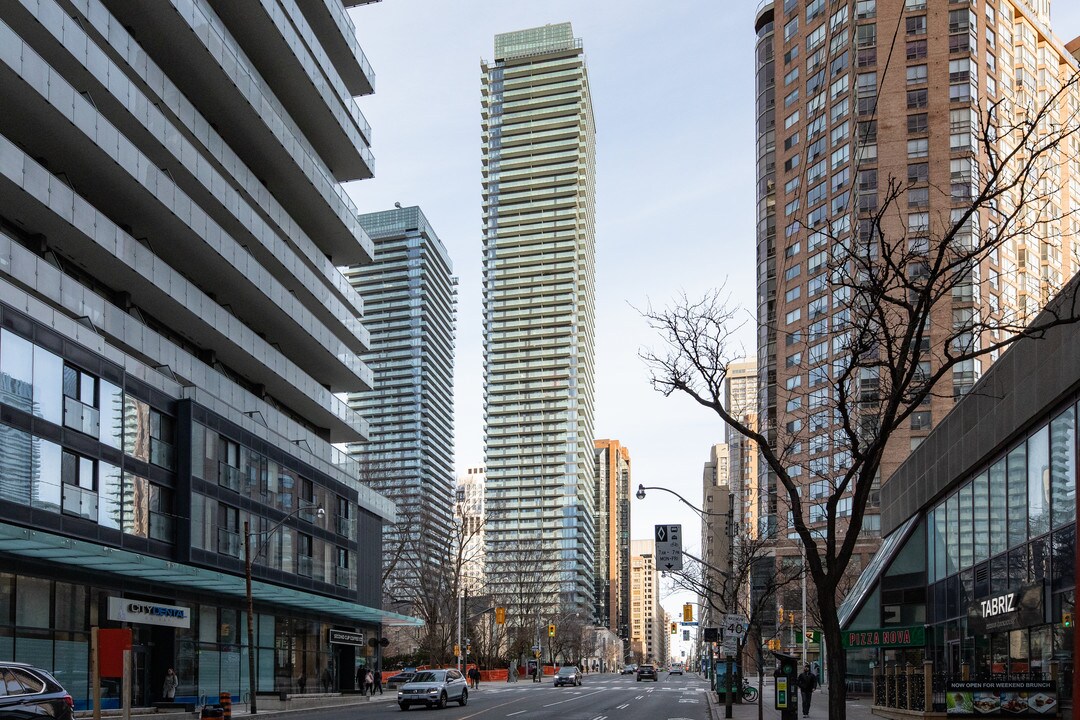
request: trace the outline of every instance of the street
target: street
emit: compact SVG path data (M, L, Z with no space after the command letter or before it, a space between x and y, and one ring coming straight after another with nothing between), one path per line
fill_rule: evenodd
M634 677L611 674L599 675L585 675L581 686L555 688L549 677L541 684L524 681L516 683L482 683L479 689L470 691L468 704L465 708L452 703L437 716L455 720L464 720L468 718L530 720L544 720L557 717L561 720L707 720L707 682L695 675L669 677L665 672L657 682L637 682ZM322 720L357 720L358 716L366 718L399 718L404 715L387 691L386 700L377 696L373 702L358 706L312 711L308 716ZM436 712L413 707L408 713Z

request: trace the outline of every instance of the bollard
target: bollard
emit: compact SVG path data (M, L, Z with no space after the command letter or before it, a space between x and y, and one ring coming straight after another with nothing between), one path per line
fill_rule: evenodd
M219 704L222 709L223 713L222 717L226 720L231 720L232 716L231 703L231 693L227 692L221 692L219 695Z

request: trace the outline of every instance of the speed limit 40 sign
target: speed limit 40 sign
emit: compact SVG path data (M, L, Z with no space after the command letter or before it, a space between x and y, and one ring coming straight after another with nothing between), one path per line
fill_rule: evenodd
M724 634L725 638L734 636L740 640L744 640L748 627L748 621L746 617L738 614L726 614L724 622Z

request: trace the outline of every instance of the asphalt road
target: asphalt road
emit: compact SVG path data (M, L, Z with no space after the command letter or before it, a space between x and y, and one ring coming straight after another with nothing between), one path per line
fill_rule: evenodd
M549 720L708 720L707 682L696 675L671 676L663 672L657 682L645 681L637 682L633 676L588 674L584 676L582 686L554 688L550 678L539 684L527 681L515 683L481 683L479 690L471 690L468 703L464 708L452 702L445 710L430 710L416 706L403 713L389 697L349 708L312 711L306 716L318 720L361 720L387 718L403 720L413 713L427 717L449 720Z

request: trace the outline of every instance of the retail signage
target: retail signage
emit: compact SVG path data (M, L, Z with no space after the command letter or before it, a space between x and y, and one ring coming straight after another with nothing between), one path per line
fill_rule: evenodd
M358 646L363 646L365 643L364 634L359 632L347 631L330 629L328 632L328 640L329 644Z
M924 647L926 643L925 626L913 626L900 628L885 628L862 630L853 630L845 631L842 635L842 645L847 648L853 648L872 647L876 648L891 647Z
M108 597L108 618L115 621L173 627L186 629L190 627L191 615L191 608L115 597Z
M967 609L969 631L977 635L984 635L994 632L1025 628L1042 623L1044 615L1043 588L1042 584L1033 584L972 602Z
M948 683L946 698L946 711L949 716L961 715L1024 717L1055 717L1058 713L1058 698L1054 680L1024 680L1020 681L965 681Z

